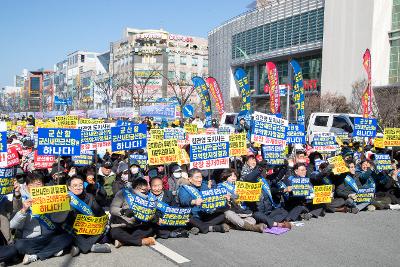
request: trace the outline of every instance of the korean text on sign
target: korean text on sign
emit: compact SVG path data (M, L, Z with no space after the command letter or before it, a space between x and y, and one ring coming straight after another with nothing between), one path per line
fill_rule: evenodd
M32 214L42 214L66 211L70 210L70 204L66 185L59 185L55 186L50 186L36 187L32 188L30 193L32 198Z
M252 130L251 135L251 141L267 145L286 145L286 137L288 125L288 121L277 117L273 115L269 115L258 112L254 112L254 117Z

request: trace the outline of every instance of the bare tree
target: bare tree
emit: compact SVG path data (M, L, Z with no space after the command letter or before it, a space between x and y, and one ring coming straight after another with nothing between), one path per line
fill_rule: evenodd
M111 106L112 108L112 104L114 97L118 92L122 86L120 84L124 84L124 80L122 76L118 75L113 75L106 73L108 74L102 74L97 76L94 82L97 88L97 90L101 97L106 107L106 111L107 117L109 114L109 110Z

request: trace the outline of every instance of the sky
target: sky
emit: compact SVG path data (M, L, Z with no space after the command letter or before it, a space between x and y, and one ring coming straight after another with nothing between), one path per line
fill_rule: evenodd
M66 55L77 50L96 52L106 52L111 41L116 41L122 38L123 29L127 27L143 29L163 29L171 33L203 37L207 38L207 33L227 20L248 10L247 6L253 1L249 0L149 0L144 1L132 0L14 0L0 0L0 88L13 84L13 76L21 73L22 69L35 70L40 68L53 69L54 64L66 58Z

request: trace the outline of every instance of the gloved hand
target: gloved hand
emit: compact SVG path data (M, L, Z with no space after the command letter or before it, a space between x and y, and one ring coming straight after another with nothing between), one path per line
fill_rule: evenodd
M121 215L125 216L129 218L135 217L134 216L134 211L131 209L121 209L121 212L120 210Z

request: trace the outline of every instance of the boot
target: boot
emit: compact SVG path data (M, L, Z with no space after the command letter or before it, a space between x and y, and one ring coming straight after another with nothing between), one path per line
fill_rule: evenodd
M250 224L249 223L245 221L243 227L244 230L257 232L262 233L263 233L265 226L263 223L258 224L254 225Z
M347 213L348 211L348 210L347 206L342 206L344 207L336 208L335 207L335 212L340 212Z

